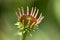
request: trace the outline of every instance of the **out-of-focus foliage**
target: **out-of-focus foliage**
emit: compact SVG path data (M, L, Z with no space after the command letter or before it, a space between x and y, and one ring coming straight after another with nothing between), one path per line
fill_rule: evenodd
M27 35L27 40L60 40L60 0L0 0L0 40L19 40L20 37L14 34L17 32L17 29L14 24L17 20L17 17L15 11L16 13L17 8L23 6L26 14L26 8L28 5L31 11L31 7L35 7L35 6L40 10L39 13L40 15L41 11L45 17L44 19L39 26L39 31L33 32L32 33L33 36L31 37ZM39 16L39 15L38 14L38 16Z

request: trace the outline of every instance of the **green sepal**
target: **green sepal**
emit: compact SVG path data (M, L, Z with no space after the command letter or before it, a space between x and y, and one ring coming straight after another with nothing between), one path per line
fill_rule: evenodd
M24 25L20 22L18 22L14 25L17 25L17 28L21 30L25 29L24 28Z

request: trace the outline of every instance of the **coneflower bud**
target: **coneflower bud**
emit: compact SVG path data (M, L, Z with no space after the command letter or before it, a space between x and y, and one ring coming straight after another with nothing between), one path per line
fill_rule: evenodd
M22 35L23 35L23 36L22 40L25 40L25 37L28 31L29 33L32 29L33 32L35 27L36 29L36 24L37 26L40 22L41 24L41 22L44 17L43 15L42 17L42 13L40 14L38 18L37 17L39 11L40 10L35 8L37 7L33 8L33 6L30 13L29 11L29 7L27 5L27 12L25 14L24 11L23 7L20 8L22 9L18 8L18 12L17 10L16 14L18 18L18 22L14 25L18 25L17 29L18 28L19 29L19 33L17 34ZM23 32L20 32L21 31Z
M43 15L42 17L42 13L41 13L38 19L36 18L38 14L39 10L40 9L36 9L36 6L34 10L33 6L30 14L29 10L29 7L27 5L27 11L25 15L23 7L21 7L21 11L19 7L18 9L17 16L18 16L19 22L24 23L23 25L28 27L31 28L35 25L37 25L41 22L44 17Z

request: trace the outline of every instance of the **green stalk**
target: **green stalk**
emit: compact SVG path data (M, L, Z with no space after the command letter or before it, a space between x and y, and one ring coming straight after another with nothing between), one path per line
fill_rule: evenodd
M26 40L27 32L25 32L24 34L23 32L21 39L19 40Z

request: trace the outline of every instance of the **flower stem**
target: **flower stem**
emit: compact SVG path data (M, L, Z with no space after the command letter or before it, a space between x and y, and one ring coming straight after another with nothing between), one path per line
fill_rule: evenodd
M26 32L22 34L22 39L20 40L26 40L27 32Z

